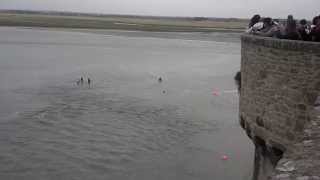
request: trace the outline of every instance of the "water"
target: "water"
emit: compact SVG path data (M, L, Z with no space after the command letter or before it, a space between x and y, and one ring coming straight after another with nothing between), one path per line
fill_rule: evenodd
M0 179L53 179L93 179L173 180L180 179L188 180L199 179L249 180L253 164L253 146L238 125L238 95L232 78L240 65L240 44L237 34L169 33L148 33L140 32L108 31L100 34L33 29L0 27ZM86 83L78 86L76 82L81 76L92 79L94 83L89 87ZM227 161L221 160L222 155L230 156ZM164 80L161 84L156 80L160 77ZM216 90L219 95L213 95Z

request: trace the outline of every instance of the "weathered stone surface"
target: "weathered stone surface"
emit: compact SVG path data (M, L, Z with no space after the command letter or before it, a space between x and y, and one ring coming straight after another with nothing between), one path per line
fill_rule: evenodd
M241 76L242 86L240 94L240 111L241 117L245 122L240 121L244 126L250 138L254 138L257 136L264 141L270 152L264 153L271 157L263 157L262 154L260 159L265 159L275 157L275 152L280 155L283 152L284 159L278 163L274 169L271 179L309 180L316 179L320 179L320 95L320 43L299 41L283 40L247 35L242 36L242 45ZM280 148L273 153L272 149L275 144ZM261 167L260 172L266 169ZM263 162L259 164L263 166Z
M262 120L260 116L259 115L256 119L256 122L258 126L263 127L264 127L264 126L263 118Z
M297 177L296 180L310 180L310 177L308 176L300 176L302 177Z
M282 172L290 172L295 170L295 164L294 162L290 160L283 159L281 160L280 161L278 167L275 169Z
M288 174L280 174L276 176L276 180L290 180L290 175Z
M309 146L313 146L313 141L311 140L306 140L304 141L303 142L304 146L307 146L305 147Z

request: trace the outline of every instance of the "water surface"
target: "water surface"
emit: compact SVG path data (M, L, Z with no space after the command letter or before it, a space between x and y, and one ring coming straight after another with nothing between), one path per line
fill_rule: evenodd
M238 95L232 78L240 65L240 51L239 34L163 33L108 31L100 34L20 28L1 27L0 32L0 179L67 179L96 179L171 180L182 179L186 180L201 179L248 180L252 167L253 148L249 140L238 125ZM93 84L89 87L86 83L77 86L76 82L81 76L93 79ZM222 155L230 157L227 161L221 160ZM162 83L157 82L159 77L163 79Z

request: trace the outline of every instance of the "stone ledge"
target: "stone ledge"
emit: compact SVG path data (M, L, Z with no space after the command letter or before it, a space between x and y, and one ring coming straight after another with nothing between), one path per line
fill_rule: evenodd
M288 50L295 51L300 51L314 53L320 53L320 43L318 42L299 41L293 40L280 39L268 37L256 36L258 35L243 34L241 37L242 42L249 43L262 46L267 47L278 49Z

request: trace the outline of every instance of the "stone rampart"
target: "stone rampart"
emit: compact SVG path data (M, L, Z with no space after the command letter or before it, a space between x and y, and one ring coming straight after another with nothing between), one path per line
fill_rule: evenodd
M320 95L320 43L299 41L284 40L248 35L242 35L242 44L241 77L240 106L240 123L256 146L254 179L262 180L267 179L297 179L295 178L316 179L320 176L320 123L319 114L317 110L317 99Z

